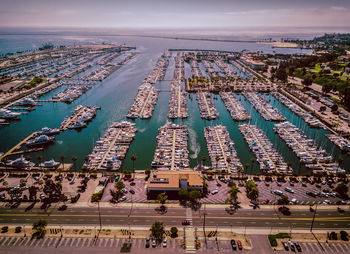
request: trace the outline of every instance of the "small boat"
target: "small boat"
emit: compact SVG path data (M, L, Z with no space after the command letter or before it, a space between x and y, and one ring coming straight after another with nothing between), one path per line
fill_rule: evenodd
M43 162L44 163L39 164L40 167L49 168L58 168L60 164L61 163L57 162L52 159L51 160Z
M42 130L37 133L40 135L56 135L60 133L60 130L58 129L53 129L46 127L45 127L41 129Z
M81 129L86 127L86 124L81 122L77 122L73 125L68 127L70 129Z

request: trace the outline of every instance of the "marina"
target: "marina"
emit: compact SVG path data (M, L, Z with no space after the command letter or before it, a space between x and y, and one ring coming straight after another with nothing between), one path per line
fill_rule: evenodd
M287 119L278 111L278 109L272 107L272 105L267 102L262 96L257 93L249 92L244 92L243 95L261 115L265 120L270 121L283 121Z
M318 148L313 139L308 138L304 133L295 126L289 122L284 122L275 125L274 130L280 136L299 158L301 163L305 164L306 167L310 169L314 172L322 172L335 174L340 173L344 173L345 171L339 167L337 163L333 162L333 158L323 149Z
M337 146L338 146L341 151L346 152L350 152L350 141L347 139L343 137L337 135L331 134L327 135L326 135L331 142Z
M260 166L260 170L264 173L282 174L287 175L292 173L292 171L284 161L284 160L281 156L276 150L273 145L269 140L267 136L263 132L263 131L254 125L244 124L239 125L239 129L243 136L249 146L250 150L256 155L256 159Z
M138 89L138 91L133 104L130 109L127 115L127 118L135 119L136 118L146 119L152 117L152 114L158 98L158 92L154 87L154 86L148 83L143 83Z
M218 118L219 116L219 114L215 106L212 98L210 93L208 92L197 92L196 95L196 97L200 111L201 115L201 118L208 120L212 120Z
M105 133L96 143L91 154L89 154L88 159L85 165L88 170L118 170L120 169L125 158L130 145L134 138L136 132L135 123L131 123L126 121L120 121L122 122L113 123L108 127Z
M36 100L39 102L49 101L54 102L60 102L71 103L78 98L83 94L90 89L91 89L91 86L71 86L73 87L69 87L53 96L51 100Z
M251 119L251 117L240 102L239 101L233 92L220 92L220 95L225 104L225 105L227 109L230 113L233 120L238 121L245 121Z
M158 169L177 170L187 168L189 167L188 152L187 148L188 138L188 133L185 125L180 125L167 122L164 126L160 127L157 138L157 147L155 151L152 163L152 167Z
M233 173L240 173L241 170L243 170L243 166L237 156L237 153L234 146L234 142L230 138L229 133L226 128L227 127L220 125L215 126L204 127L204 135L206 140L208 152L210 157L211 161L212 168L220 172L224 172L232 174Z
M178 80L173 80L171 84L169 107L168 118L172 119L181 118L187 118L188 116L187 103L187 94L185 91L181 90L181 82L180 84Z
M295 103L289 99L285 96L278 92L272 92L271 94L276 98L288 108L293 112L299 116L304 119L305 122L309 125L314 128L324 128L324 126L322 122L314 116L313 117L312 113L305 110Z

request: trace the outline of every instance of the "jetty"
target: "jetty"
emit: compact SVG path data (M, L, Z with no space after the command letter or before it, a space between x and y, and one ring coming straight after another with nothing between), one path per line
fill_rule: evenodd
M127 117L133 119L137 118L146 119L151 117L158 98L158 92L154 87L154 86L148 83L144 83L138 88L138 92L135 98L134 97L134 102L128 112Z
M337 163L333 162L333 158L323 149L319 148L315 143L313 139L309 139L304 133L290 122L284 122L275 125L274 130L285 142L293 151L297 156L301 162L305 164L305 167L310 169L314 171L314 172L318 171L335 174L339 173L343 173L346 171L338 167Z
M252 92L244 92L243 95L260 114L266 121L283 121L287 119L280 113L278 109L272 107L272 105L265 100L262 96L256 93Z
M95 146L87 161L84 165L90 170L119 170L125 157L130 145L134 138L137 130L135 127L135 123L131 123L126 121L117 122L110 125L103 136L97 141Z
M204 127L204 135L206 140L208 152L210 157L211 161L212 168L217 170L221 172L222 171L228 173L237 173L241 169L243 169L243 167L237 156L237 153L234 147L234 142L230 139L229 134L225 126L219 125L216 126Z
M70 117L66 117L62 123L61 124L60 130L63 131L67 129L67 128L72 129L79 129L85 127L87 122L91 121L96 115L97 110L101 108L97 107L91 106L84 106L80 105L75 108L75 109Z
M196 97L198 104L200 110L201 118L208 120L212 120L218 118L219 116L219 114L215 106L212 98L210 93L208 92L197 92L196 95Z
M157 147L155 151L154 156L152 163L153 168L161 169L174 170L187 168L189 167L188 152L187 148L188 138L188 133L185 125L174 124L167 122L165 125L159 128L159 132L157 138Z
M263 131L254 125L244 124L239 125L239 129L243 136L249 146L250 150L254 153L262 171L266 173L291 174L292 170L288 167L281 156L273 146L266 135L263 132Z
M239 101L233 92L220 92L220 96L223 101L233 120L238 121L245 121L251 119L251 117L245 109L244 107Z
M7 152L0 157L0 160L4 158L13 154L14 154L14 152L18 149L20 149L22 145L26 144L28 140L29 140L38 134L36 133L38 132L34 132L28 136L21 141L16 145L13 147Z

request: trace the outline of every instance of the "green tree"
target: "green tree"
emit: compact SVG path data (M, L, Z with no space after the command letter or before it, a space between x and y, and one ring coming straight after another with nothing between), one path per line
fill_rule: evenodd
M286 70L282 68L280 68L276 71L275 76L275 77L283 82L286 82L288 77Z
M181 188L179 191L179 198L182 200L188 200L189 198L189 192L186 190Z
M64 168L64 163L65 157L66 156L62 155L60 156L60 160L63 166L63 170Z
M257 199L259 195L259 191L257 185L252 181L247 181L245 185L246 190L246 194L248 198L252 199L250 200L255 200Z
M48 224L46 220L41 219L33 223L33 227L31 228L36 232L33 235L33 237L37 237L35 238L40 239L44 237L46 233L46 228L47 224Z
M160 193L159 195L158 193L157 199L160 204L162 204L162 206L165 204L168 199L168 196L164 193Z
M191 190L189 193L189 199L194 202L201 198L202 196L201 192L197 190Z
M278 204L281 205L287 205L289 204L289 200L288 196L285 195L281 195L281 196L277 201Z
M336 187L335 190L340 196L345 198L345 197L349 196L347 194L349 190L348 186L346 184L342 182L343 183L339 183Z
M178 233L178 231L177 227L171 227L170 231L171 235L172 239L173 238L177 237Z
M302 82L303 85L308 87L312 85L313 81L312 78L308 77L306 77Z
M125 184L121 181L119 181L115 183L115 187L118 191L120 194L121 192L123 191L121 190L125 188Z
M164 227L164 226L163 222L155 221L152 225L150 230L153 237L157 239L157 240L161 240L162 239L165 232Z

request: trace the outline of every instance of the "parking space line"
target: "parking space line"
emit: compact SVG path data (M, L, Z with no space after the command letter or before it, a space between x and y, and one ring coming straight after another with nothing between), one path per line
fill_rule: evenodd
M116 239L114 247L117 247L119 243L120 239Z
M34 239L30 242L29 246L31 246L38 241Z
M27 245L31 240L31 238L29 237L25 240L27 240L23 245L23 246L27 246Z
M343 246L345 246L343 244L339 243L337 243L337 245L339 248L340 250L341 248L341 252L346 252L346 251Z
M6 237L6 238L1 245L2 246L6 246L10 240L12 238L10 237Z

